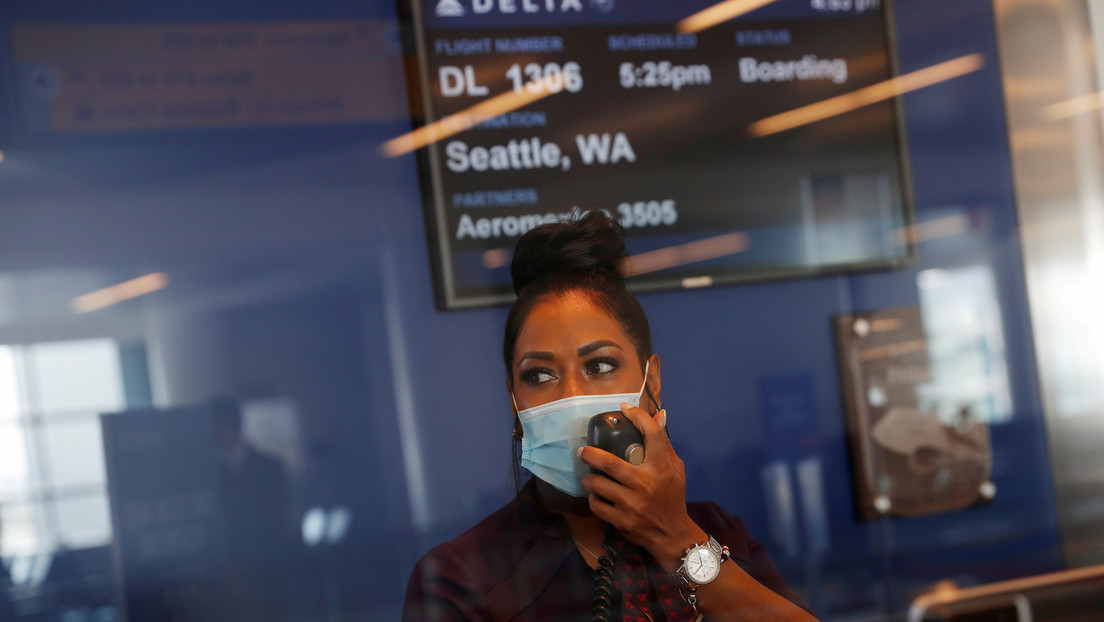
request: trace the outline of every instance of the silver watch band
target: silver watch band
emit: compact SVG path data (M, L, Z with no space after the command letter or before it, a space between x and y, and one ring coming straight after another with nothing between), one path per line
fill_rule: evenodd
M699 583L693 580L686 571L686 556L695 549L703 547L710 549L713 553L717 555L719 562L722 563L730 557L729 547L721 545L712 535L709 535L707 541L700 544L696 544L685 550L682 560L682 564L675 572L670 574L680 579L691 591L691 597L694 597L694 591L704 583Z

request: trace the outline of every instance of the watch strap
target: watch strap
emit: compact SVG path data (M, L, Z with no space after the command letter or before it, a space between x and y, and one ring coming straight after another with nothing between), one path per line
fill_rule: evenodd
M701 622L703 617L697 606L697 589L702 585L691 579L686 570L686 560L692 551L699 548L707 548L717 555L721 564L730 557L730 552L728 547L720 544L711 534L705 543L693 545L685 551L681 566L673 573L668 573L669 576L677 577L684 586L679 588L679 593L689 605L693 608L694 614L693 618L695 622ZM682 592L685 587L686 593Z

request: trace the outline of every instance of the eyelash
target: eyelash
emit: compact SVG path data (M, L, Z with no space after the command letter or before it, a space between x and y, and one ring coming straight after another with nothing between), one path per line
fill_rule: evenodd
M602 375L613 373L619 368L619 363L616 359L605 357L599 357L586 362L584 367L587 374ZM541 380L541 375L546 375L553 379L557 376L551 369L536 367L524 370L520 375L520 379L528 385L534 387L550 380ZM608 365L610 369L603 371L598 368L602 365Z
M546 368L530 368L523 371L520 375L521 380L530 386L536 386L548 381L540 381L540 375L547 375L554 378L555 374L550 370Z
M606 357L600 357L587 361L587 362L585 367L588 373L597 374L607 374L616 371L619 367L619 363L615 359ZM597 367L602 364L609 365L610 369L606 371L597 371Z

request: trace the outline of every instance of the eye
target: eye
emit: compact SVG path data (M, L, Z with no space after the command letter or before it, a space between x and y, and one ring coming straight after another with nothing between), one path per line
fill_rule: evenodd
M619 362L611 358L602 357L593 359L587 362L586 367L587 374L607 374L612 372L619 368Z
M521 372L520 377L523 382L530 386L536 386L550 381L555 379L553 372L545 368L528 368Z

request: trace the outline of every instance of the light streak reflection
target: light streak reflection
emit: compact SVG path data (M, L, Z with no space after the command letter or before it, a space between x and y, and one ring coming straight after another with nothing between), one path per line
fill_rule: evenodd
M74 313L83 314L117 304L121 302L149 294L167 287L169 283L168 276L164 273L152 273L147 275L140 277L82 295L75 298L71 301L71 309Z
M623 271L626 275L638 275L742 252L748 248L748 237L745 233L735 232L683 244L640 253L626 259Z
M863 88L757 121L748 128L753 137L761 137L785 131L843 114L865 106L961 76L981 69L984 65L984 55L976 53L957 58L906 74Z
M1104 91L1098 91L1093 93L1048 105L1041 109L1041 117L1046 121L1051 122L1073 117L1085 113L1104 108Z
M548 75L540 80L527 83L521 89L508 91L385 142L380 148L384 157L396 157L416 150L476 126L479 122L514 111L560 91L559 83L563 78L558 75Z
M702 31L771 3L776 0L726 0L696 13L680 21L677 25L677 31L684 33L693 33Z

